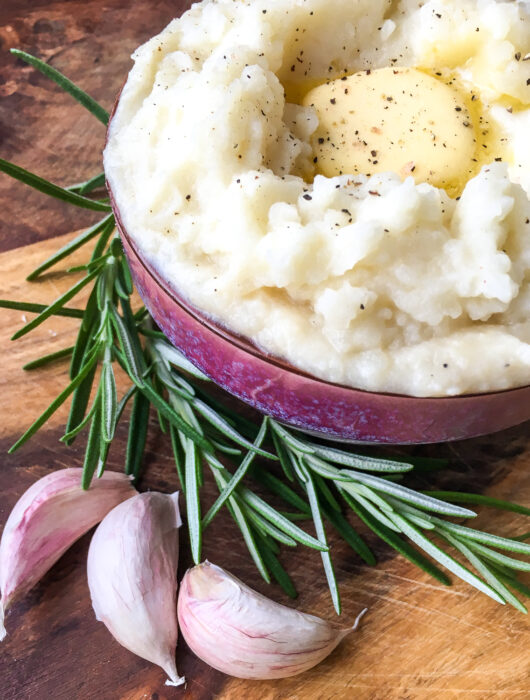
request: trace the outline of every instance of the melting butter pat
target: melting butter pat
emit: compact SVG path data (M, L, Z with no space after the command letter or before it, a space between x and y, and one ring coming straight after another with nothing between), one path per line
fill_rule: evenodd
M456 89L415 68L393 68L389 67L355 74L323 84L309 91L303 100L303 105L315 107L320 124L312 139L318 171L329 177L349 173L353 174L392 171L399 173L404 178L412 174L416 182L427 182L437 187L443 187L450 193L457 191L474 172L476 143L473 121L465 100Z

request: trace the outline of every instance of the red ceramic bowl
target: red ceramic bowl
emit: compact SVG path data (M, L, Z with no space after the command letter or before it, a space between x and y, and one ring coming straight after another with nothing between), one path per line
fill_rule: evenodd
M159 274L153 265L143 259L135 244L123 227L119 211L109 188L112 205L135 285L151 315L168 338L190 361L224 389L260 411L296 428L325 438L351 442L409 444L441 442L468 438L505 429L530 419L530 386L500 392L444 398L424 398L368 392L330 383L298 370L279 359L265 353L249 342L215 323L203 313L183 300Z

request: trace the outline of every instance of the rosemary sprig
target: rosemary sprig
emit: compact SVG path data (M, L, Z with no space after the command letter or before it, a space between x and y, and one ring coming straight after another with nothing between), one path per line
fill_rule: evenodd
M326 527L331 526L362 560L371 566L377 562L372 550L350 522L349 514L357 517L371 532L445 586L451 583L441 566L500 603L508 603L525 613L526 609L513 591L530 598L530 588L517 579L516 571L530 571L530 563L511 555L530 555L526 537L504 538L452 522L475 517L475 512L455 503L474 503L530 515L530 508L475 494L415 491L399 482L410 472L444 468L443 460L412 460L379 458L321 444L265 416L259 427L207 394L207 378L176 349L155 326L144 307L133 313L131 306L132 281L111 212L45 261L27 278L32 281L91 240L97 240L88 262L73 269L86 275L50 305L2 300L0 306L38 315L12 337L17 338L33 330L53 314L81 320L75 345L41 357L24 366L29 370L70 356L70 383L10 449L19 449L71 397L70 411L62 441L70 445L82 431L88 430L84 462L83 487L104 471L109 448L128 402L132 399L124 470L136 478L140 477L152 406L171 446L180 483L185 496L191 551L195 563L200 561L204 532L225 506L238 527L253 560L266 582L274 578L291 597L297 595L292 582L279 560L280 546L294 547L302 545L319 552L335 608L340 613L339 591ZM40 191L76 206L110 212L107 203L83 196L104 184L103 174L63 189L13 164L0 160L0 170ZM105 124L109 115L77 86L35 57L14 50L15 54L54 80ZM220 495L204 516L201 507L201 490L206 479L206 468L216 484ZM131 383L119 400L114 373L116 362L126 373ZM86 287L91 289L84 310L68 308L65 304ZM274 497L276 506L253 489L257 482ZM313 521L314 536L298 525L296 521ZM451 547L468 566L441 547Z

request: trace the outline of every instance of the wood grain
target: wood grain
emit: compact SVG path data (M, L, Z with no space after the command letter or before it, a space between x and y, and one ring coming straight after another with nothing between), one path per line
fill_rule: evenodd
M278 682L252 683L230 679L199 662L180 641L177 653L178 670L189 678L186 689L166 689L162 672L119 647L95 619L90 604L84 571L89 535L81 539L26 598L12 608L7 619L9 635L0 650L1 700L93 700L160 700L164 698L252 700L321 699L393 700L523 698L530 697L529 618L500 606L460 583L448 589L437 585L370 535L366 536L380 558L377 568L365 567L345 545L331 535L332 551L343 597L345 621L351 621L364 606L370 609L361 626L326 662L302 676ZM0 17L0 153L64 185L91 175L99 168L104 129L59 90L6 53L13 45L37 54L81 84L109 109L128 68L130 52L186 7L190 2L135 0L1 0ZM37 372L25 373L20 366L34 357L71 344L77 323L68 319L53 319L13 344L8 339L24 320L20 312L2 310L0 328L4 366L0 378L0 528L20 494L36 479L53 469L82 465L84 436L68 449L58 442L67 409L61 410L30 443L9 457L5 451L67 382L66 364L59 363ZM37 284L24 283L24 276L63 241L50 238L89 222L92 216L53 202L0 175L0 251L0 297L49 301L71 284L71 279L56 271ZM454 444L410 449L415 453L449 458L452 469L416 481L416 486L475 490L530 505L530 444L528 425L488 437ZM223 513L206 532L205 555L281 603L291 604L277 587L264 585L252 564L236 529ZM330 618L333 614L318 554L299 549L283 553L282 559L300 591L297 607ZM168 443L152 418L141 489L175 490L178 486ZM522 517L484 510L475 524L508 536L530 529ZM127 424L120 427L110 457L110 468L122 469ZM191 564L183 527L181 573ZM205 506L214 499L214 488L208 483L204 494Z

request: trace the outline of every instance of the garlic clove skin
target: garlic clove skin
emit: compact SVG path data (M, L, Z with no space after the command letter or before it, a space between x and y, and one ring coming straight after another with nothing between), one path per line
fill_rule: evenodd
M178 602L178 619L181 632L189 646L196 655L211 666L229 675L246 679L277 679L295 675L313 667L325 658L353 628L341 629L318 617L300 612L274 602L258 593L218 566L205 562L187 571L181 584Z
M178 492L171 495L148 491L138 495L117 507L107 515L96 530L90 546L88 558L88 582L96 618L104 623L110 632L121 645L137 655L162 667L169 677L168 685L179 685L186 680L178 676L175 659L178 631L176 610L177 594L178 530L181 524L178 503Z
M35 482L22 496L12 510L5 525L0 542L0 641L5 637L4 614L10 604L32 588L73 543L101 520L114 507L137 493L132 485L130 477L118 472L106 472L86 490L81 488L82 468L69 468L53 472Z

